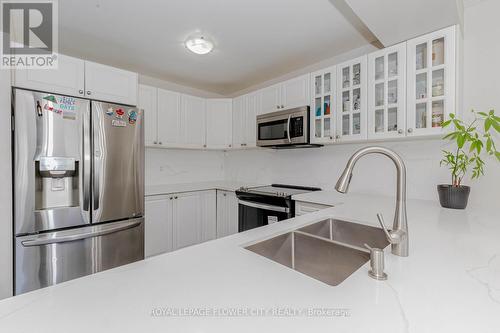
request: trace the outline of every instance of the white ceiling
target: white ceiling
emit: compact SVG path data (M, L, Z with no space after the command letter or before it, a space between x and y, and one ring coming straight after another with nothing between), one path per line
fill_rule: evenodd
M337 0L128 0L59 0L59 48L62 53L128 69L150 76L209 91L226 95L367 44L372 41L349 16L341 13L343 9ZM183 47L183 41L196 30L201 31L213 39L217 48L207 56L193 55Z
M348 5L356 12L356 14L377 37L384 46L388 46L449 26L460 23L463 9L461 0L349 0L345 0Z

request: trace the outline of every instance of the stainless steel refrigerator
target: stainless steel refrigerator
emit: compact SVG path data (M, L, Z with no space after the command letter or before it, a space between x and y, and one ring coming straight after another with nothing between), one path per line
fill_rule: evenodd
M144 259L144 150L143 115L138 108L14 88L13 93L13 165L15 281L14 293L19 294L139 260Z

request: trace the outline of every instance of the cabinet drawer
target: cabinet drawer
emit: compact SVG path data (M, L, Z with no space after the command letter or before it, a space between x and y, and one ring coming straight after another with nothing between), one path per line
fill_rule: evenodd
M332 206L320 204L304 202L296 201L295 204L295 216L299 216L318 211L324 209L329 208L333 207Z

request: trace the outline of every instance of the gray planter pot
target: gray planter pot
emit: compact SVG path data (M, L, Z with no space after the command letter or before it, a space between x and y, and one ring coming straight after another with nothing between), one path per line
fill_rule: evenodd
M470 186L458 186L446 185L442 184L437 186L438 193L441 206L445 208L458 209L464 209L467 207L468 199L470 191Z

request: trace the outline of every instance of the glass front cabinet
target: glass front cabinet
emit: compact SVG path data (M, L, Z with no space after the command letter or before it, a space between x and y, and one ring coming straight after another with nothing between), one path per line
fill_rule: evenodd
M363 56L337 65L337 111L336 113L337 129L335 137L339 142L363 140L367 139L367 91L367 56Z
M441 124L448 119L449 113L455 112L455 100L456 44L456 27L454 26L427 35L416 38L407 42L408 87L407 94L407 136L443 134Z
M401 136L405 136L406 96L406 42L374 52L368 55L368 139L388 138Z
M311 74L311 86L312 90L311 94L312 98L311 103L311 139L312 143L334 143L336 120L336 67L334 66Z

